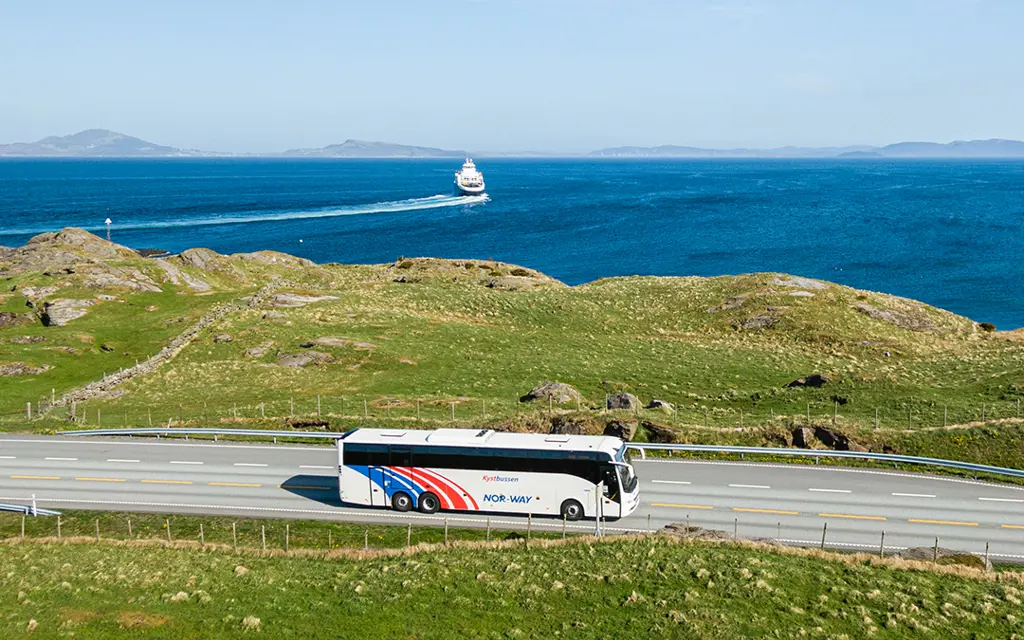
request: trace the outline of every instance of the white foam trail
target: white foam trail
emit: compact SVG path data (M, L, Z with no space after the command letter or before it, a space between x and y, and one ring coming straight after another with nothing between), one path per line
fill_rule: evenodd
M397 201L384 202L362 205L352 205L334 208L314 210L290 211L275 213L258 213L220 217L193 218L117 224L110 225L112 230L138 230L257 223L338 217L343 216L401 212L434 209L458 206L471 206L487 202L491 199L486 193L478 196L455 196L441 195ZM37 234L52 231L52 227L46 228L28 228L0 229L0 236ZM81 227L91 231L101 231L107 228L103 225Z

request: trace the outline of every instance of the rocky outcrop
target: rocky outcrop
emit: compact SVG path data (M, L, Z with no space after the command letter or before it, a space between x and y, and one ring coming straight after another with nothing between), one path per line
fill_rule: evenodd
M613 420L607 423L603 431L603 435L618 438L627 441L631 441L635 438L638 428L638 424L634 422L629 422L618 420Z
M203 271L215 271L220 269L220 261L224 258L220 254L207 248L193 248L182 252L176 258L182 265Z
M99 288L121 288L139 292L149 292L156 293L161 292L161 288L149 277L137 269L127 268L117 268L108 266L101 269L96 269L86 275L83 284L88 287Z
M684 523L673 523L663 527L659 533L692 539L711 540L729 540L733 539L733 535L721 530L707 529L697 526L691 526Z
M933 333L938 331L936 325L922 312L915 313L886 309L880 309L868 304L857 304L854 309L871 318L883 321L906 330L927 333Z
M547 381L538 385L525 395L520 398L520 402L530 402L540 400L546 400L550 398L551 402L559 404L563 404L580 401L582 398L581 394L572 386L564 383L552 381Z
M785 385L788 388L798 388L802 387L819 388L830 382L830 378L828 376L820 374L812 374L807 376L796 379Z
M808 290L823 290L829 287L827 283L809 278L797 276L777 276L770 281L770 285Z
M678 438L677 433L668 427L648 421L644 421L639 425L644 431L649 442L667 444L678 443Z
M24 248L30 251L35 251L59 248L65 250L69 250L83 257L96 259L133 258L140 257L135 252L125 247L113 243L82 229L74 228L66 228L56 233L44 233L31 238L26 244Z
M606 401L606 408L610 410L623 410L636 411L640 409L642 405L637 396L631 393L623 392L608 395Z
M277 360L277 364L282 367L299 368L314 364L324 364L333 362L334 358L329 354L312 350L295 354L281 354Z
M326 295L320 296L313 296L285 293L273 295L270 299L271 306L278 308L299 308L313 303L332 300L339 300L337 296Z
M59 287L50 285L52 286L26 286L19 289L20 293L31 302L32 301L44 298L56 293L59 289Z
M69 299L59 299L46 302L43 307L42 318L44 326L63 326L72 321L86 315L90 306L97 303L93 300Z
M22 362L16 362L12 363L0 363L0 377L31 375L37 375L42 373L51 368L49 365L32 365Z
M296 268L309 268L318 266L316 263L310 260L275 251L266 250L249 253L245 253L235 254L230 257L245 261L254 262L259 264L291 267Z
M32 322L36 319L30 314L21 314L10 312L0 312L0 328L11 327L27 324Z
M759 315L744 319L735 323L734 327L741 330L756 331L760 331L773 326L779 322L779 318L775 316L766 314Z
M222 333L214 336L213 341L215 344L226 343L230 343L234 340L230 334Z
M576 414L572 415L554 415L551 419L550 434L573 435L589 435L597 433L597 429L592 420L585 416Z
M46 341L46 338L42 336L18 336L12 337L9 341L14 344L37 344Z
M205 282L181 270L176 265L163 258L154 260L155 264L164 271L165 276L170 283L179 286L184 285L195 291L203 292L212 290L212 286Z
M303 342L299 345L304 348L323 347L333 348L352 347L358 350L371 350L376 349L376 345L368 342L360 341L346 338L326 337L322 337L312 340Z

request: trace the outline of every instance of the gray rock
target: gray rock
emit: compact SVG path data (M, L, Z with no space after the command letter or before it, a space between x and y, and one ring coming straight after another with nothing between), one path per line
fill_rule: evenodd
M184 285L195 291L208 291L212 289L211 285L182 271L175 265L164 259L155 259L155 264L163 270L168 281L175 285Z
M814 297L815 294L811 292L802 290L797 290L799 291L794 291L789 293L790 296L797 297Z
M257 347L247 349L246 354L248 357L255 358L261 358L265 355L274 347L274 343L272 342L265 342Z
M299 368L314 364L324 364L334 361L333 357L329 354L315 351L306 351L306 352L295 354L282 354L278 357L277 364L282 367Z
M796 427L792 432L793 446L799 448L811 448L815 441L814 430L807 427Z
M42 336L19 336L10 338L10 342L16 344L35 344L45 342L46 338Z
M270 303L273 307L282 308L296 308L303 307L309 304L324 301L340 299L338 297L329 295L323 296L312 296L282 293L271 296Z
M219 266L219 261L223 256L209 249L203 248L187 249L176 258L185 266L204 271L211 271L218 270Z
M653 399L646 405L645 409L659 410L665 413L671 414L674 410L674 406L670 403L659 399Z
M287 319L288 315L284 313L273 311L268 311L262 315L262 319Z
M734 325L737 329L753 331L760 331L775 325L780 321L776 316L762 314L754 317L747 318Z
M20 288L22 295L29 299L38 299L47 297L57 292L60 287L54 286L44 286L40 287L29 286Z
M551 381L547 381L538 385L525 395L519 399L523 402L530 402L550 398L552 402L559 404L563 404L577 401L582 399L581 394L572 386L564 383Z
M968 552L939 547L937 551L934 547L913 547L898 553L898 557L909 560L926 561L933 561L937 560L939 564L957 564L979 569L991 570L993 565L982 556Z
M69 299L58 299L44 303L42 321L45 326L63 326L70 322L87 314L88 308L97 303L93 300Z
M894 310L880 309L867 304L857 304L854 309L874 319L880 320L904 329L917 332L933 333L939 330L924 313L914 314Z
M604 435L621 439L625 441L631 441L636 435L638 428L638 424L636 423L613 420L606 424L603 433Z
M11 376L34 375L38 375L51 368L49 365L31 365L21 362L0 364L0 376L4 377Z
M0 312L0 328L16 326L22 325L30 323L34 320L33 316L29 314L21 314L10 312Z
M231 343L233 339L232 336L226 333L216 335L213 339L214 343Z
M627 392L621 393L611 394L607 397L606 404L607 409L612 410L625 410L636 411L642 406L637 396Z
M799 276L777 276L769 282L771 285L803 289L822 290L828 288L828 284L821 281Z
M358 350L372 350L376 348L374 344L367 342L345 338L327 337L322 337L314 340L303 342L300 346L304 348L321 347L338 348L351 346Z

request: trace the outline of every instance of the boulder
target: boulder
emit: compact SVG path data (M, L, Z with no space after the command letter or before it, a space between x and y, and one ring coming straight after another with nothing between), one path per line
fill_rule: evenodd
M780 321L776 316L764 314L759 315L744 319L734 324L734 327L741 330L756 331L760 331L775 325Z
M257 347L250 348L246 350L246 356L252 358L261 358L269 352L274 346L274 342L270 341L271 342L265 342Z
M637 411L642 405L636 395L626 392L607 395L606 406L608 410L624 410Z
M311 296L295 294L282 293L271 296L270 303L273 307L282 308L300 308L312 303L339 299L338 297L329 295L321 296Z
M231 335L226 333L216 335L213 339L214 343L230 343L234 340Z
M286 319L288 318L287 314L279 312L273 311L267 311L262 316L263 319L270 319L274 320L279 319Z
M219 266L218 262L223 256L209 249L203 248L193 248L182 252L177 258L183 265L189 267L204 271L210 271L217 270Z
M137 272L120 275L113 273L93 273L87 276L83 284L90 287L99 288L119 288L128 289L133 291L158 293L162 291L149 277Z
M54 286L41 286L37 287L33 286L28 286L20 288L20 292L25 298L32 299L38 299L47 297L57 292L60 287Z
M674 411L674 407L671 403L658 399L653 399L646 405L645 409L658 410L671 415Z
M830 382L830 378L825 375L819 374L812 374L792 381L785 386L788 388L797 388L804 387L819 388Z
M22 362L17 362L13 363L0 363L0 377L30 375L37 375L42 373L51 368L49 365L32 365Z
M69 299L58 299L44 303L42 321L45 326L63 326L70 322L87 314L88 308L97 303L93 300Z
M798 427L793 429L792 434L792 438L793 446L799 448L811 448L815 440L814 430L808 427Z
M581 394L573 386L560 382L548 381L540 384L535 387L528 393L519 399L523 402L530 402L550 398L553 403L563 404L581 400L582 398Z
M910 331L928 333L933 333L939 330L923 311L919 310L915 313L910 313L901 311L877 308L867 304L858 304L854 308L859 312L873 319L880 320Z
M602 435L618 438L625 441L632 441L636 435L638 428L638 424L636 423L617 420L612 420L606 424Z
M325 364L333 361L333 357L329 354L316 351L306 351L306 352L295 354L282 354L278 357L277 364L282 367L299 368L314 364Z
M588 419L577 414L572 416L556 415L551 418L551 426L549 430L549 434L580 435L587 435L593 433L593 426Z
M678 442L677 433L670 428L644 420L641 425L647 436L647 440L653 443L671 444Z

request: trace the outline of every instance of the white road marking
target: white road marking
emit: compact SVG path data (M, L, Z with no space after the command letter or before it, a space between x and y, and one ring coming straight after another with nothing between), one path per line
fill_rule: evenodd
M205 463L198 461L197 461L170 461L170 464L194 465L201 465Z
M111 463L139 463L141 460L133 459L107 459L106 462Z
M269 464L257 463L234 463L234 466L247 467L267 467Z
M0 459L8 459L12 460L17 458L14 456L0 456Z
M1001 502L1020 503L1024 503L1024 499L995 498L979 497L978 499L981 501Z
M308 465L300 465L299 468L308 469L315 469L332 470L336 468L332 466Z
M687 481L662 480L651 480L652 483L661 484L687 485L691 485L691 482Z
M76 461L79 459L78 458L56 457L46 457L45 460L50 461Z
M759 485L737 484L730 484L729 487L736 488L762 489L770 489L771 487L767 485Z
M812 488L807 489L812 492L838 493L842 493L846 494L851 493L851 490L834 489Z
M930 494L926 494L904 493L895 492L890 495L901 497L931 498L935 498L937 495Z

